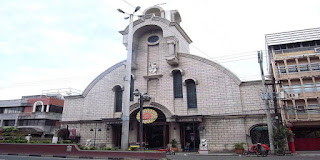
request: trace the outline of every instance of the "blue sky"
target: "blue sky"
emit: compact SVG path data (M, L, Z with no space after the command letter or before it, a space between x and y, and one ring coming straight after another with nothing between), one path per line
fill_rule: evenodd
M259 70L254 51L264 49L264 34L278 32L309 28L320 27L320 2L316 0L298 1L287 0L279 1L274 0L264 1L246 0L240 1L234 0L218 1L202 0L196 1L178 0L55 0L0 0L0 99L14 99L26 95L41 94L42 90L72 87L82 90L98 75L112 65L126 58L126 51L122 41L122 36L118 31L123 30L128 23L116 9L121 8L129 13L135 9L127 3L141 6L143 10L150 6L161 3L167 3L160 6L166 10L176 9L180 12L182 19L181 25L194 42L190 48L192 53L206 58L213 58L235 73L243 80L259 78Z

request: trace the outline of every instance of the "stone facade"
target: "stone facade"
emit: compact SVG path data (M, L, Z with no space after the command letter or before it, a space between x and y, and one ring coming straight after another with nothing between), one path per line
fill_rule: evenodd
M153 108L159 110L165 117L164 129L163 133L168 132L163 140L163 146L167 146L168 140L174 139L178 140L179 148L183 148L190 137L190 123L197 124L191 137L197 144L199 140L204 138L208 140L209 149L219 151L232 149L234 143L241 142L247 142L250 146L250 130L252 126L266 123L264 109L264 104L260 96L262 87L261 81L247 82L243 82L231 72L219 64L209 60L189 53L189 45L192 41L190 39L177 22L170 21L162 17L147 15L134 22L134 35L133 56L132 60L133 66L132 74L134 78L134 88L139 90L143 93L147 92L151 99L149 102L144 103L144 107ZM92 139L93 132L89 130L96 128L96 123L101 129L96 136L96 142L102 144L109 146L113 146L117 145L115 141L115 134L120 133L115 131L114 125L118 123L121 116L121 112L115 112L115 93L113 89L117 85L125 90L129 88L124 88L125 62L123 61L110 68L98 76L86 89L82 95L76 96L66 97L62 120L65 127L67 124L70 129L77 129L78 133L81 137L81 142L85 143L86 139ZM197 108L188 108L187 89L186 80L192 80L196 85ZM183 98L174 98L174 89L172 71L179 70L182 75L182 92ZM129 141L134 142L138 141L137 134L137 121L131 118ZM136 97L130 103L130 113L133 115L138 108L138 98ZM159 37L159 41L153 44L147 41L153 34ZM127 33L128 29L120 32L124 38L123 44L127 45ZM156 63L156 72L152 73L149 71L152 63ZM198 144L192 147L196 148Z

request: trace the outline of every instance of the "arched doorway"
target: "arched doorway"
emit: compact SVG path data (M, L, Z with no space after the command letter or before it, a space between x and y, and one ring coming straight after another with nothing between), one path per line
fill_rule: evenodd
M268 130L267 125L257 125L251 128L253 129L250 130L250 134L252 142L252 144L260 143L269 145L269 143Z
M155 121L151 123L144 123L143 126L143 142L147 142L148 146L149 149L153 149L166 147L166 146L169 142L169 127L166 121L166 117L162 111L156 108L150 107L145 107L142 109L150 109L154 111L157 115L157 117ZM139 128L139 121L137 119L137 115L140 109L136 109L136 110L132 112L130 116L130 120L138 122L138 123L135 123L133 127L135 127ZM139 129L137 129L137 141L139 141ZM129 123L132 124L134 123Z

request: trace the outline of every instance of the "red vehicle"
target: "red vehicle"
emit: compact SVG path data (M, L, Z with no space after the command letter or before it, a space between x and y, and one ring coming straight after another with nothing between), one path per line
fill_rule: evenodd
M243 153L246 155L254 155L261 156L259 155L263 156L267 156L270 150L269 146L268 146L264 144L257 143L257 144L252 145L249 151Z

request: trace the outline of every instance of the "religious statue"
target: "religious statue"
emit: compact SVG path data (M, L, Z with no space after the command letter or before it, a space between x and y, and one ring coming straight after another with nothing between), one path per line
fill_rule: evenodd
M200 146L200 150L207 150L208 148L207 144L207 140L205 139L201 139L201 142L199 148Z
M151 63L150 61L149 68L149 73L151 74L155 74L156 73L158 68L156 63Z
M91 139L87 139L85 146L86 147L88 148L92 146L92 140Z

